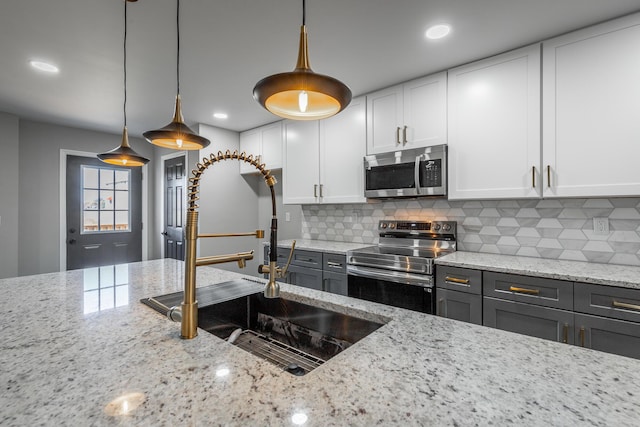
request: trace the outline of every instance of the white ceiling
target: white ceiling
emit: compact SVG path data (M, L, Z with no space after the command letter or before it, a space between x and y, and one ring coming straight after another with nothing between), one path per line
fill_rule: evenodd
M317 72L339 78L357 95L532 43L582 27L640 10L639 0L308 0L307 21L311 67ZM29 119L109 132L119 134L122 129L123 76L122 66L123 0L0 0L0 110ZM302 0L181 0L181 45L180 90L187 124L205 123L224 128L240 131L278 120L252 100L252 89L256 82L267 75L292 70L295 64L302 11ZM130 134L138 136L144 131L164 126L171 120L176 90L176 53L175 0L141 0L128 6L128 125ZM423 34L428 26L441 22L450 23L454 29L447 39L427 41ZM29 59L46 59L62 69L58 75L46 75L33 71L28 65ZM226 111L230 117L223 121L212 118L214 111Z

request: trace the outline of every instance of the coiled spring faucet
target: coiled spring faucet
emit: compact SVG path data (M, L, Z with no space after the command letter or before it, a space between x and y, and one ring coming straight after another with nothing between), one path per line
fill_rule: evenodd
M189 178L190 183L187 206L187 217L185 231L186 248L185 261L184 293L181 307L172 307L167 314L170 319L177 322L181 322L181 338L190 339L197 337L197 324L198 304L196 298L196 267L229 262L237 262L240 268L245 266L247 260L253 259L253 251L230 254L196 258L197 238L220 237L253 236L257 238L264 238L264 230L245 233L207 234L198 234L198 218L197 203L201 176L208 167L223 160L233 159L246 162L256 167L263 177L270 189L272 206L272 216L270 230L270 248L269 265L260 265L258 271L262 274L269 274L269 279L263 292L266 298L278 298L280 289L275 279L285 277L295 246L294 240L287 263L284 268L277 267L277 227L276 204L274 186L277 182L268 169L265 169L265 164L260 164L260 158L245 153L231 152L228 149L225 153L219 152L203 159L192 172L193 176Z

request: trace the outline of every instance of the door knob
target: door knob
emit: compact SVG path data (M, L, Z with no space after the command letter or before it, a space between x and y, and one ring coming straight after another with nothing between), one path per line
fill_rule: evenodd
M67 242L72 245L76 243L76 239L71 239Z

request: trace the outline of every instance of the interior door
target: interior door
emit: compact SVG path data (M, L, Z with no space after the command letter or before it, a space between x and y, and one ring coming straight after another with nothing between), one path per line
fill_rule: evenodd
M185 201L186 193L186 177L185 156L181 156L175 158L164 160L164 186L165 202L164 229L163 233L164 239L164 257L173 259L184 260L184 239L183 230L186 211Z
M67 156L67 246L67 270L140 261L142 257L142 172L140 168L117 167L106 164L94 157Z

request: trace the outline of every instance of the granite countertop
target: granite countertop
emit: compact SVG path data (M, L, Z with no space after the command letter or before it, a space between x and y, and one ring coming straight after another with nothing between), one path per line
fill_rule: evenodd
M557 260L518 256L458 251L435 260L436 265L440 265L469 268L497 272L509 273L580 282L640 289L640 267L620 265L592 263L579 261Z
M296 240L296 249L307 250L313 250L328 253L341 254L345 254L350 250L354 250L373 245L369 244L341 242L305 239L290 239L286 240L278 241L278 247L291 247L293 240ZM269 242L264 242L265 246L269 244Z
M2 323L0 334L0 426L50 425L135 426L181 425L235 425L286 426L306 417L305 426L382 425L446 425L607 426L637 425L640 409L640 360L632 359L316 291L281 283L282 296L363 317L390 320L387 324L305 376L295 377L204 331L194 340L180 340L178 326L139 302L141 298L177 291L182 287L183 263L172 260L157 260L112 267L82 270L0 280ZM204 266L197 271L198 286L206 286L243 276ZM100 301L93 298L98 270L103 283ZM128 413L119 415L123 399L128 402Z

